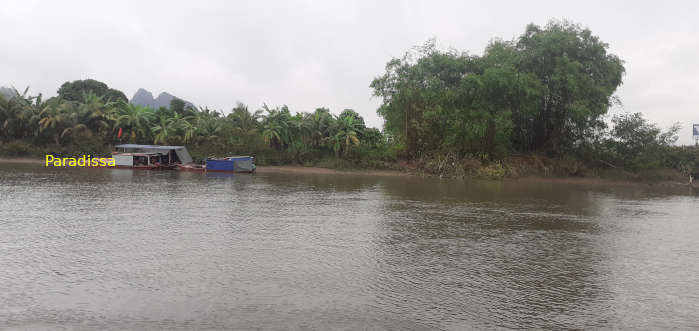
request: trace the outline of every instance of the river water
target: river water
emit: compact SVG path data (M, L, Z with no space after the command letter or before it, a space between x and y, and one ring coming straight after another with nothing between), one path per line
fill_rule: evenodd
M405 177L375 177L280 174L233 175L96 169L45 169L42 165L0 164L0 328L35 329L117 329L355 330L582 329L699 329L699 194L691 191L661 192L651 187L619 187L527 182L471 182Z

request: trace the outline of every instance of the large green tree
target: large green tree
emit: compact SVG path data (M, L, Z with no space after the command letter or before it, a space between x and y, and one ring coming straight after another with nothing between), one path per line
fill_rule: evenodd
M113 116L114 121L113 132L116 132L120 129L124 130L122 138L130 142L146 142L150 141L151 125L155 118L154 111L150 108L138 105L134 105L130 103L120 103Z
M462 87L463 80L477 69L472 57L451 51L445 52L438 50L435 45L436 41L432 40L399 58L393 59L386 64L386 72L372 81L371 85L375 95L383 98L383 103L376 112L385 119L385 130L394 137L399 144L404 144L409 155L416 157L425 152L455 147L466 143L466 137L451 137L450 146L444 146L447 128L452 127L462 131L468 129L466 120L470 117L466 89Z
M346 116L342 117L338 117L338 119L335 123L336 127L335 132L332 138L333 149L338 156L341 154L347 154L352 146L355 146L360 144L359 136L361 135L363 123L353 116Z
M185 103L182 99L175 98L170 101L169 109L175 113L178 114L183 115L185 111Z
M405 145L407 152L414 157L433 152L452 152L499 157L511 151L539 151L559 153L584 140L590 131L598 129L603 125L602 117L615 101L614 92L620 84L624 69L622 62L616 55L606 53L608 46L588 30L567 22L553 21L543 28L529 24L524 34L514 41L495 40L488 45L481 56L436 49L434 39L399 58L393 59L386 64L386 72L373 80L370 86L383 101L377 112L385 119L385 130L400 143Z
M518 142L519 148L554 152L567 148L577 141L582 140L589 131L603 125L601 118L613 103L618 101L613 94L622 82L622 77L625 71L622 60L616 55L608 53L608 44L603 42L588 29L566 21L551 21L544 28L530 23L516 42L516 49L519 54L517 67L520 71L533 74L543 87L543 92L539 97L536 114L532 117L525 116L515 123L519 130L529 130L530 141Z
M109 87L105 83L92 79L86 79L84 80L79 80L63 83L58 90L58 94L60 98L71 101L82 101L83 95L85 93L91 92L107 101L116 102L128 102L128 99L123 92Z

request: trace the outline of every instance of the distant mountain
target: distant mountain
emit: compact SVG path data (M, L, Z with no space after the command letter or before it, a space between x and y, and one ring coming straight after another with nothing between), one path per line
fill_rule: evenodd
M140 87L129 102L135 105L147 106L156 109L163 107L168 108L172 100L176 98L183 100L185 103L185 107L190 107L194 108L194 105L192 103L165 92L160 93L157 98L153 98L153 94L149 91L148 91Z
M6 98L10 98L14 96L15 94L14 90L10 88L6 87L0 86L0 95L1 95Z

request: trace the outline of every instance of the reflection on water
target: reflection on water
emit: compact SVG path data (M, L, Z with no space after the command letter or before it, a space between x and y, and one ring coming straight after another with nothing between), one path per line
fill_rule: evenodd
M388 329L399 330L497 328L571 329L622 328L658 329L699 327L699 224L697 195L668 195L649 188L590 187L547 183L440 181L436 179L277 174L237 175L95 169L48 170L38 166L0 164L0 327L51 329L58 327L77 329Z

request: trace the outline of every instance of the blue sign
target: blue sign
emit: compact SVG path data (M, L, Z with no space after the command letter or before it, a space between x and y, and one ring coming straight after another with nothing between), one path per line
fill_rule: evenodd
M695 137L699 137L699 124L694 124L693 127L693 136Z

